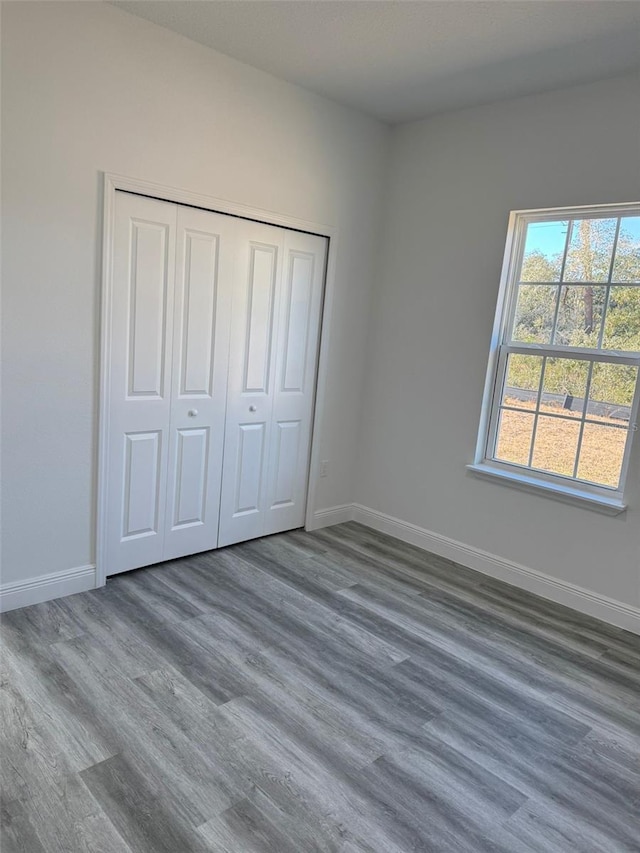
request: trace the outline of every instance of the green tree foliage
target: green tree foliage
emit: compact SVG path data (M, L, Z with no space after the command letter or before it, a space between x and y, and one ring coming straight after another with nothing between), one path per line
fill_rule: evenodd
M604 348L628 351L640 351L640 287L629 287L613 286L611 291L606 317L603 344Z
M596 348L601 334L603 349L640 352L640 287L629 287L629 283L640 282L640 246L622 220L618 237L608 302L606 284L609 279L617 219L586 219L574 221L569 238L562 282L574 282L570 286L559 283L562 255L548 256L538 250L531 251L523 258L513 336L513 340L531 343L550 343L557 308L555 344ZM619 405L630 405L638 371L633 366L598 364L593 370L590 399ZM586 384L586 363L575 359L549 358L545 369L544 392L584 396ZM534 356L511 356L507 385L534 390L538 388L542 358Z
M535 250L524 255L521 271L520 280L524 282L557 282L559 279L560 264L552 262L544 253L539 250Z

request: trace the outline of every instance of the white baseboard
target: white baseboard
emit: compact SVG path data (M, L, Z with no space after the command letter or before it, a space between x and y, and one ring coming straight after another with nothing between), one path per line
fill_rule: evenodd
M11 582L0 586L0 613L31 605L95 588L96 583L95 564L70 569L57 572L22 581Z
M350 509L346 506L323 510L314 529L352 520L425 550L502 581L634 633L640 634L640 609L492 554L359 504L353 504Z
M346 504L315 511L306 526L307 530L311 531L353 520L354 504Z
M640 609L481 550L359 504L347 504L316 511L306 529L315 530L353 520L403 541L482 573L599 619L615 626L640 634ZM95 588L95 565L87 565L26 580L0 585L0 613Z

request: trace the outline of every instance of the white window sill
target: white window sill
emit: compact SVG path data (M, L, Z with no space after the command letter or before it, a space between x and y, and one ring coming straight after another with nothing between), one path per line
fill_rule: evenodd
M619 497L597 494L578 488L571 488L539 478L534 475L516 473L512 471L494 467L488 463L477 463L466 465L467 469L475 475L502 483L523 490L539 494L568 503L597 511L612 516L618 515L626 510L627 506Z

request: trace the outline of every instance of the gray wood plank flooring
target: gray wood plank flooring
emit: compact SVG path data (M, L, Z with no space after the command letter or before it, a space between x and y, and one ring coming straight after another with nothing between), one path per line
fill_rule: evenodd
M4 614L2 621L2 838L2 853L207 853L381 853L487 851L498 853L640 853L640 638L481 575L351 522L314 533L295 531L117 576L102 589Z

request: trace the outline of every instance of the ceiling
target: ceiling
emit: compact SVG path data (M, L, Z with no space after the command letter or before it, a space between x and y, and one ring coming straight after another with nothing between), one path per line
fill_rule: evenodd
M616 75L640 65L640 2L634 0L447 0L438 3L431 0L195 0L129 0L112 4L255 67L391 123L421 118L431 114L552 89Z

